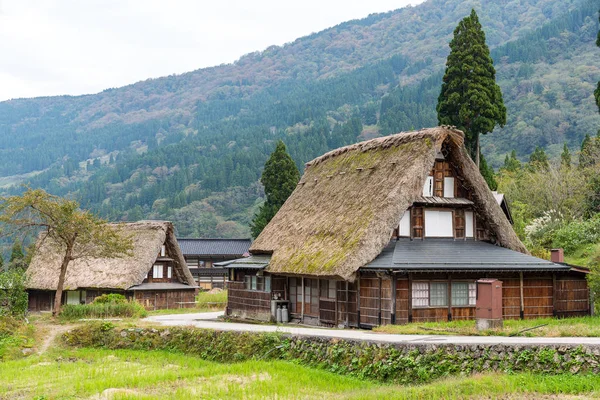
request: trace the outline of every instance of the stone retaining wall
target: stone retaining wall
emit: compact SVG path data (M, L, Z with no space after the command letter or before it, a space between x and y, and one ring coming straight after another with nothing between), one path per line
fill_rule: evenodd
M556 374L563 373L577 374L600 373L600 346L576 346L504 345L392 344L313 337L241 332L226 332L189 328L117 328L106 322L82 326L65 334L63 338L66 344L74 346L99 347L113 349L170 350L198 356L204 359L222 362L241 361L251 359L282 359L338 373L387 382L410 383L426 382L445 376L489 372L523 372Z

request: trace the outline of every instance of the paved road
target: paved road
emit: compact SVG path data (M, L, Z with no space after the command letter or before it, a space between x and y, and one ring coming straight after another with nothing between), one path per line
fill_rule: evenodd
M280 332L304 336L314 336L395 343L436 344L461 344L465 345L478 344L492 345L497 344L528 345L538 344L551 345L600 345L600 338L559 337L555 338L515 337L487 336L453 336L431 335L410 335L382 334L364 330L344 329L309 328L305 327L265 325L223 322L216 319L224 312L213 312L209 313L181 314L162 315L149 317L144 320L167 326L191 326L199 328L230 331L269 332Z

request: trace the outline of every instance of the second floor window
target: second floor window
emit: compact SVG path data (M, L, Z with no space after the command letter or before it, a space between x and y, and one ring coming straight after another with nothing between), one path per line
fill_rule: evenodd
M434 180L433 176L428 176L425 182L423 189L423 196L426 197L432 197L433 195L433 191L434 187L433 186Z
M153 272L152 277L155 279L162 279L163 277L163 265L161 264L155 264L153 267Z

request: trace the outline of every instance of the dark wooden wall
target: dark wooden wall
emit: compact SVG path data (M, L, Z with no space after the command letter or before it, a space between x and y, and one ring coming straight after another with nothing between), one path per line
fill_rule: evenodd
M554 281L556 293L555 300L555 310L556 316L561 317L578 316L589 315L590 305L589 289L585 277L569 276L563 276L561 277L555 277Z
M228 315L234 314L264 320L270 319L271 311L271 293L257 291L245 290L244 282L230 281L227 282L228 294L228 302L227 309Z
M388 277L378 277L375 275L362 275L359 282L360 292L360 324L370 326L382 325L391 323L392 303L391 279Z
M134 292L134 298L144 306L148 310L166 309L187 308L194 307L195 299L195 289L189 289L185 290L159 290L137 291Z

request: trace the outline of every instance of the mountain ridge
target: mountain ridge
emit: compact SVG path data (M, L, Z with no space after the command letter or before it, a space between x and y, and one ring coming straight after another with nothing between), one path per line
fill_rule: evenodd
M182 234L234 236L247 235L247 224L262 195L257 181L263 164L276 139L283 139L299 167L311 159L335 147L367 138L436 124L435 107L449 40L455 24L474 7L486 9L479 13L490 44L509 111L509 124L484 138L484 153L496 166L515 143L521 157L538 144L546 146L553 155L565 140L575 147L583 134L600 125L600 120L592 108L590 85L600 72L597 51L588 40L597 29L596 6L592 0L511 0L494 1L429 0L421 5L378 14L359 20L349 21L281 46L245 55L235 63L144 81L92 95L51 97L17 100L0 103L0 135L6 139L0 145L0 176L10 183L16 174L37 174L23 178L32 186L45 188L59 195L75 195L82 203L110 219L170 218L177 222ZM6 193L17 193L19 188L5 188ZM212 81L206 75L221 71Z

